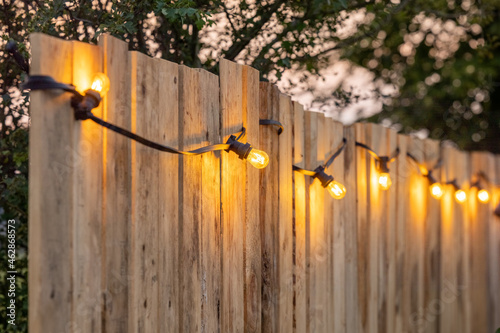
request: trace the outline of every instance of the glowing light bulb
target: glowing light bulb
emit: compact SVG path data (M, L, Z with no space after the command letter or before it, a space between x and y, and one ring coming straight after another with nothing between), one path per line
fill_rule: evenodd
M457 190L455 193L455 198L457 202L462 203L466 201L466 196L467 198L465 191L461 190Z
M488 191L484 190L480 190L477 194L478 200L483 203L488 203L489 201L489 195Z
M253 148L247 157L248 162L258 169L262 169L266 167L267 166L269 162L269 158L267 154L263 151Z
M92 83L91 89L99 93L102 98L109 90L110 86L110 81L108 77L105 74L101 73L96 73L93 78Z
M392 182L389 173L382 173L379 175L379 179L378 181L380 186L382 190L388 190L392 184Z
M327 190L331 196L335 199L341 199L345 196L346 192L346 190L345 186L340 183L336 181L331 181L327 186Z
M438 183L433 183L430 188L431 195L436 199L440 199L442 197L443 193L443 191L441 185Z

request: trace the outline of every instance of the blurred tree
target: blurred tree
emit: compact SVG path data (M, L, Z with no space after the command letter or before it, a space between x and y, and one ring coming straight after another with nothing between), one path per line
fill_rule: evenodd
M499 152L500 120L500 49L500 3L496 0L436 0L395 0L391 1L359 0L226 1L178 0L114 1L104 0L82 1L37 1L3 0L0 12L2 25L0 45L0 91L3 110L0 115L0 242L5 245L5 236L1 229L7 219L18 220L17 246L20 251L21 274L18 281L24 306L18 316L18 324L25 328L27 316L26 289L27 206L29 97L18 89L26 75L5 50L8 40L17 41L21 54L29 58L29 32L42 32L62 38L95 43L100 34L107 32L128 42L130 49L190 66L218 72L217 62L221 57L245 63L259 69L263 78L276 81L288 70L302 73L295 85L307 85L309 75L317 75L333 61L345 59L374 73L374 92L384 102L382 112L369 120L390 119L406 132L427 128L432 138L453 140L465 149L484 149ZM328 96L340 109L361 97L342 86ZM0 275L1 299L5 296L5 279ZM4 322L0 322L0 331L8 331ZM5 307L1 307L0 316L5 317ZM6 258L4 245L0 256Z

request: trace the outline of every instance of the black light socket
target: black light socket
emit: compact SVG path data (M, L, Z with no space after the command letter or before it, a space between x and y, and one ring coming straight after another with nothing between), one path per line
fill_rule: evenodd
M231 145L230 146L228 150L232 151L236 153L240 159L246 159L252 149L251 144L247 143L243 143L236 140L236 136L232 135L231 135L226 143Z
M314 170L315 174L315 176L314 177L318 179L321 183L324 188L326 188L330 182L331 182L334 180L333 176L326 174L324 170L325 169L323 166L319 166Z

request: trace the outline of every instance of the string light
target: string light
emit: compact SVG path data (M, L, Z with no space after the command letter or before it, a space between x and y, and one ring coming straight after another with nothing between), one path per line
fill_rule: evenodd
M313 171L308 170L298 167L294 165L293 170L312 177L318 179L322 185L334 199L342 199L346 194L346 190L345 186L338 182L334 180L333 176L330 175L325 172L325 169L330 166L338 155L342 152L346 145L346 140L344 137L342 145L324 164L319 166Z
M108 77L103 73L96 73L93 78L92 81L91 89L94 91L98 92L100 94L101 98L105 96L105 94L109 91L110 85L110 81Z
M144 138L123 128L114 125L92 114L92 110L100 104L101 100L109 89L110 85L109 78L103 73L95 74L91 85L91 89L86 90L83 95L78 92L73 85L59 83L49 76L30 76L27 81L23 85L23 89L42 90L60 89L72 93L71 104L74 109L75 119L80 120L85 120L89 119L102 126L151 148L168 153L184 155L197 155L215 151L225 150L235 152L240 159L246 159L250 164L259 169L265 168L269 162L269 157L264 151L253 148L249 143L243 143L239 141L244 135L246 131L243 126L239 136L231 135L226 144L217 144L203 147L189 151L183 151L154 142ZM282 127L280 123L275 121L270 121L270 124L280 126L282 132Z
M429 170L418 161L411 153L407 153L407 156L413 160L417 165L421 174L429 180L431 196L439 200L442 196L444 192L442 187L440 183L433 177L432 172L434 170L441 166L442 162L441 158L431 170Z
M378 182L382 190L387 190L392 186L392 181L389 172L388 164L394 161L399 154L399 148L397 148L391 157L385 156L380 156L374 152L371 148L364 144L357 142L356 141L355 145L365 149L375 158L378 175Z
M476 181L472 183L471 188L477 188L478 190L477 194L477 198L481 203L486 204L489 202L490 198L489 192L481 185L481 179L483 179L486 183L490 183L484 172L481 171L476 174Z
M431 185L430 188L431 195L436 199L440 199L442 196L444 192L443 191L441 184L437 183L435 183Z
M455 191L454 196L455 196L455 200L459 203L463 203L466 201L467 197L467 196L466 192L459 187L457 183L456 179L453 180L448 182L445 184L451 185L454 187Z

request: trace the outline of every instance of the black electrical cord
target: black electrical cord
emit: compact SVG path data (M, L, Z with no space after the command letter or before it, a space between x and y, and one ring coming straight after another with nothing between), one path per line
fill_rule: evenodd
M72 99L72 105L75 110L75 117L79 120L85 120L89 119L102 126L151 148L164 152L183 155L198 155L213 151L228 150L237 150L239 146L246 151L240 154L248 153L251 148L249 144L243 144L237 141L244 136L246 129L243 127L238 137L232 135L227 143L211 145L188 151L184 151L157 143L147 139L118 126L112 124L94 115L91 110L99 105L100 101L99 93L89 90L83 96L78 92L73 85L66 84L55 81L52 77L48 76L32 75L22 86L23 89L38 90L50 90L57 89L72 93L74 96Z
M437 183L437 180L433 177L432 172L437 169L441 167L442 163L442 159L439 159L434 167L430 170L429 170L417 160L417 158L411 154L412 153L407 152L407 156L415 162L419 168L420 173L425 177L428 178L431 183ZM423 173L422 170L426 170L426 174Z
M259 121L259 125L270 125L277 126L278 128L278 135L280 135L284 130L284 128L281 122L275 120L267 119L260 119Z
M316 177L320 172L322 172L332 164L336 157L338 157L342 151L343 151L346 146L347 139L343 138L343 140L342 144L338 149L325 163L321 165L313 171L301 168L297 166L293 165L293 170L308 176Z
M372 149L368 146L364 144L359 142L355 142L355 145L363 148L367 150L376 160L380 161L384 159L385 158L387 159L387 163L389 163L393 162L398 155L399 155L400 151L399 147L397 147L393 154L389 157L384 156L380 156Z

